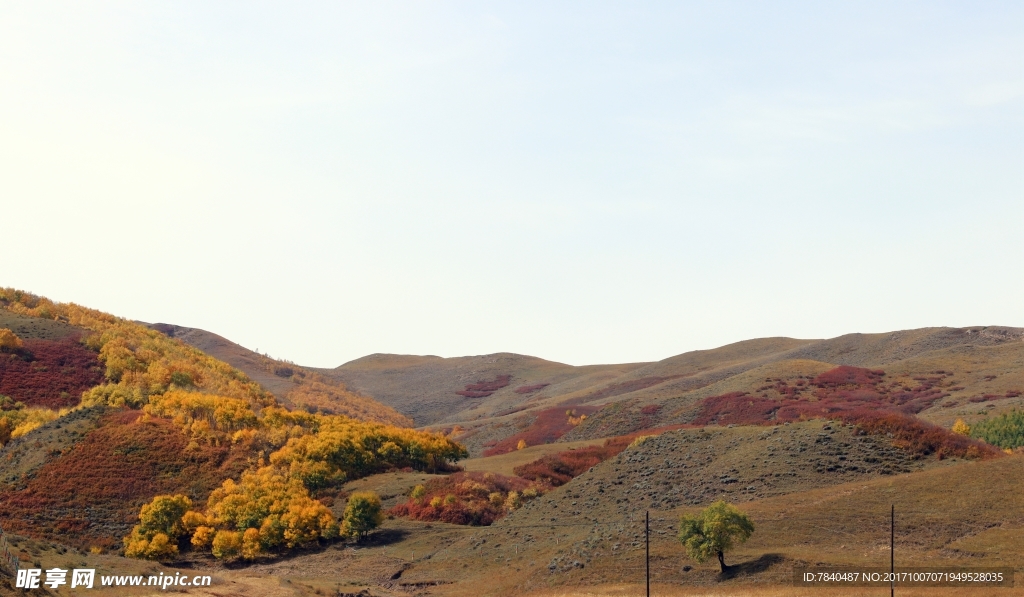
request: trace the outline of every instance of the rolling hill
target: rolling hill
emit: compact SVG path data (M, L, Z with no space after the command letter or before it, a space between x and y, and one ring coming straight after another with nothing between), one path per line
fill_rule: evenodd
M247 363L267 384L266 388L227 363L172 336L182 330L166 326L149 327L74 304L62 304L15 289L0 289L0 524L5 530L40 540L58 540L77 549L112 550L143 558L164 558L183 550L212 549L217 557L238 554L243 532L262 520L267 530L258 543L249 540L248 552L285 551L338 535L339 526L328 507L343 481L394 469L444 471L465 451L445 436L409 429L409 419L390 408L347 391L339 382L304 368L264 358ZM168 503L190 510L191 520L204 522L186 529L177 521L167 528L147 526L146 508L161 509ZM211 352L231 350L232 344L213 337ZM236 517L234 507L246 512L244 520ZM216 509L226 499L232 507ZM280 402L269 389L282 393Z
M145 325L170 337L174 338L238 369L289 408L301 408L305 410L340 414L363 420L372 420L402 426L412 426L412 419L377 401L350 391L338 379L324 375L315 369L277 360L247 349L216 334L204 330L168 324L157 323Z
M499 416L534 406L546 400L548 396L577 392L585 388L608 384L644 364L603 365L575 367L528 356L506 353L491 355L449 358L376 354L361 358L325 372L352 387L414 418L417 425L436 425Z
M963 328L927 328L876 334L849 334L826 340L768 338L743 341L713 349L688 352L655 362L584 366L579 367L511 353L445 358L430 355L372 354L331 369L308 368L267 358L208 331L166 324L151 325L238 368L286 403L297 386L295 370L319 375L340 387L348 400L371 399L394 409L418 426L451 430L458 425L476 455L486 443L515 434L514 430L527 428L540 412L576 409L590 417L568 440L606 437L653 426L687 422L690 407L706 397L736 392L757 393L767 380L811 377L840 365L881 369L896 378L915 384L914 378L937 371L949 372L944 382L951 401L957 402L956 409L933 407L919 414L927 420L950 425L955 417L976 418L1021 402L1003 399L1006 393L1024 389L1024 329L994 326ZM611 404L620 404L603 415L633 420L599 432L600 410ZM643 416L639 410L650 405L660 406L657 417ZM999 400L969 402L973 397L1000 396ZM280 376L281 369L293 375Z
M576 367L511 353L455 358L380 354L367 356L323 372L365 395L370 396L413 418L417 425L452 431L476 455L525 439L528 444L591 439L614 436L660 426L691 423L699 414L703 400L732 393L779 400L787 390L839 365L882 370L888 382L921 391L925 384L942 396L914 414L947 427L958 417L970 422L1023 404L1017 392L1024 391L1024 329L993 326L964 328L928 328L877 334L850 334L827 340L769 338L744 341L713 349L688 352L656 362ZM943 379L926 382L920 380L937 375ZM575 411L572 425L565 411Z
M971 424L1024 406L1024 329L1003 327L935 328L814 340L764 338L673 356L658 362L577 367L511 353L453 358L375 354L328 370L268 358L210 332L168 324L143 324L3 288L0 292L0 325L18 338L0 348L0 522L22 560L38 567L92 565L107 573L210 573L216 586L190 595L559 595L570 589L631 595L643 569L643 511L651 511L652 578L660 590L677 593L783 595L796 565L880 565L887 560L887 509L894 503L898 514L896 540L898 565L1001 565L1019 568L1024 525L1020 450L1011 454L949 431L956 418ZM730 573L685 559L675 536L677 519L722 498L749 512L757 529L751 541L729 553ZM393 514L365 541L335 539L331 526L356 491L375 491ZM156 508L157 496L189 498L192 511L178 518L201 526L177 538L177 552L164 547L139 524L142 505ZM471 508L470 495L500 510L491 526L469 526L404 515L418 485L440 487L434 512ZM247 520L268 503L288 503L295 545L248 542L249 556L222 546L284 523L275 518ZM452 439L468 447L466 472L451 476L450 462L467 455ZM489 495L491 481L526 489ZM223 534L219 556L200 538ZM0 571L0 593L14 589ZM165 563L123 558L126 552Z

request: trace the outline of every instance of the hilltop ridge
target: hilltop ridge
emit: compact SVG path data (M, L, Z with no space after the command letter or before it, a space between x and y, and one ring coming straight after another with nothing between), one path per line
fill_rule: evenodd
M244 373L288 408L302 408L307 410L341 414L362 420L373 420L403 426L412 426L412 419L373 399L349 390L342 381L334 377L323 375L320 370L274 359L243 347L217 334L201 329L162 323L142 324L183 342L232 366Z
M526 355L507 353L444 358L434 355L371 354L330 369L308 368L357 394L387 405L421 426L455 431L476 456L511 437L543 442L593 439L662 425L681 424L693 419L703 399L732 392L762 395L766 378L794 383L801 377L807 379L839 365L881 369L913 386L919 383L913 379L935 371L949 371L944 383L949 400L938 402L919 414L924 419L948 426L957 416L971 420L1012 408L1020 401L1005 395L1024 389L1024 327L976 326L963 328L938 327L880 333L853 333L827 339L761 338L731 343L720 347L686 352L653 362L575 366ZM240 368L276 395L289 396L292 381L272 375L266 358L207 331L172 326L175 336ZM568 410L584 416L584 420L563 415ZM980 399L985 396L999 396L1000 400Z

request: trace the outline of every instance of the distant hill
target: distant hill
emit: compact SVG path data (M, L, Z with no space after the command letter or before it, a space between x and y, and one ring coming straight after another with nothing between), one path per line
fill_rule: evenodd
M376 354L361 358L324 372L340 380L353 389L366 394L412 417L418 426L479 419L503 415L534 405L551 395L563 395L608 383L620 378L645 364L601 365L576 367L529 356L505 353L491 355L450 358L423 356Z
M176 537L181 553L162 556L191 571L208 570L267 595L286 585L334 594L347 585L443 595L499 595L631 581L643 567L642 512L650 510L652 577L662 583L706 585L733 580L718 575L713 564L682 566L677 517L723 498L739 505L755 519L757 535L728 555L740 578L791 587L793 566L814 563L869 565L883 559L889 509L897 506L897 550L902 563L1011 564L1019 560L1021 452L970 439L949 429L959 417L969 424L1024 406L1024 329L1002 327L934 328L813 340L767 337L681 354L657 362L577 367L512 353L452 358L374 354L328 370L271 359L204 330L167 324L139 324L73 304L60 304L14 289L0 289L0 328L5 328L0 356L0 522L22 561L39 568L85 566L118 571L144 569L115 554L146 555L139 514L157 495L187 495L195 511L180 519L213 523L225 544L276 524L269 515L257 525L220 516L275 505L295 514L289 525L318 524L325 534L304 539L302 550L272 543L250 563L236 559L228 566L200 539L207 531ZM465 452L452 439L464 443L474 457L465 467L485 483L489 474L515 474L532 479L545 472L568 476L563 485L546 487L538 497L487 494L488 486L466 482L433 507L452 513L471 506L467 494L505 499L506 516L490 527L467 528L445 518L409 520L394 512L357 551L326 534L354 491L377 490L387 507L414 499L413 487L438 481ZM587 458L612 444L622 449L592 461ZM435 434L354 418L444 431ZM14 590L0 574L0 594Z
M589 439L627 433L657 425L685 423L693 418L700 400L731 392L779 396L761 389L768 379L805 380L840 365L883 369L890 377L916 387L915 377L943 370L943 393L949 397L920 413L921 418L949 426L956 417L975 419L995 411L1001 412L1024 402L1012 393L1024 390L1024 328L981 326L966 328L927 328L875 334L849 334L825 340L778 338L752 339L713 349L688 352L655 362L577 367L512 353L450 358L431 356L373 354L322 372L414 419L416 425L462 429L460 437L475 455L509 437L540 437L530 429L551 424L546 418L561 417L573 409L589 418L575 430L561 423L565 440Z
M157 329L237 367L286 404L341 413L358 411L359 405L386 404L394 422L451 430L477 456L512 439L542 442L593 439L694 420L704 399L730 393L779 398L778 392L762 389L768 379L797 383L841 365L884 370L891 382L903 380L908 387L921 385L914 377L944 371L940 385L945 399L916 414L922 418L948 427L956 417L974 420L1024 404L1014 393L1024 390L1024 329L1008 327L928 328L873 334L849 334L829 339L760 338L676 355L657 362L575 366L512 353L446 358L430 355L371 354L331 369L308 368L270 359L205 330L165 324L152 324ZM333 389L331 396L310 396L299 391L302 375L315 376Z

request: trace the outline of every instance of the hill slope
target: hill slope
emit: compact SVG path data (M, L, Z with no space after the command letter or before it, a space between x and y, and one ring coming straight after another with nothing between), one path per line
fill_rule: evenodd
M374 354L350 362L326 372L350 386L414 418L417 425L427 425L503 415L544 400L543 396L561 395L615 380L643 364L603 365L577 367L507 352L489 355L451 358L440 357Z
M412 419L373 399L350 391L338 379L323 375L314 369L276 360L247 349L223 337L208 331L169 324L147 324L151 328L187 344L241 371L275 397L286 407L346 415L361 420L371 420L394 425L412 426Z
M731 393L779 399L816 376L840 365L882 370L889 385L885 395L892 397L897 387L920 392L931 390L938 397L915 414L947 427L958 417L971 421L1024 404L1018 393L1024 391L1024 329L993 326L964 328L927 328L876 334L849 334L826 340L767 338L739 342L714 349L688 352L656 362L576 367L509 353L457 358L375 354L323 372L415 419L416 424L454 430L475 456L494 449L507 450L519 440L545 443L561 437L566 441L607 437L658 426L688 423L698 416L704 400Z
M257 546L249 538L248 554L289 551L338 536L339 526L328 506L346 480L390 470L445 471L466 452L445 436L408 429L409 419L389 408L347 391L340 383L313 371L268 359L258 363L295 386L284 396L297 408L284 408L271 393L239 370L178 339L135 322L70 303L57 303L16 289L0 288L0 320L4 325L0 355L0 523L7 530L42 539L57 539L80 548L120 549L129 556L165 559L186 550L211 550L216 558L237 555L230 546L255 524L265 531ZM154 528L145 518L147 510L163 512L169 503L203 524L188 526L172 517ZM223 500L232 506L217 509Z

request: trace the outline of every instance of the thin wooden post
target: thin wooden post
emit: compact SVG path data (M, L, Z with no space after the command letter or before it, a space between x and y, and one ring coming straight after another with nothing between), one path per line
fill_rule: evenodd
M646 593L647 597L650 597L650 566L649 535L649 511L647 511L645 517L645 533L646 555Z
M891 571L890 596L894 597L894 530L895 526L894 521L894 503L891 506L891 532L890 543Z

